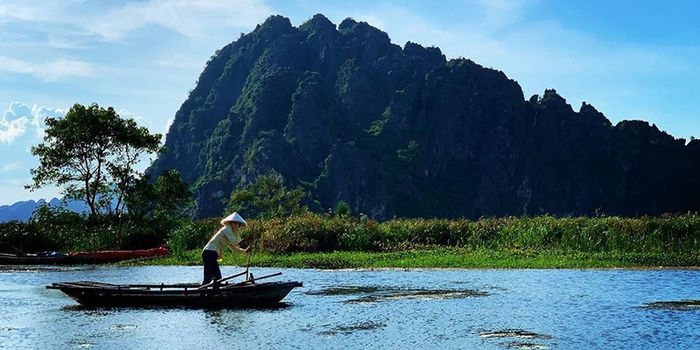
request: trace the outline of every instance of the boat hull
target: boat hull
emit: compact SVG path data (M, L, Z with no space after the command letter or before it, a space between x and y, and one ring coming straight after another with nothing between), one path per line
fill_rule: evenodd
M139 259L148 259L166 256L170 253L165 247L139 250L122 250L72 253L68 255L52 256L18 255L0 253L0 265L69 265L92 264L110 263L128 260Z
M76 258L69 256L48 257L30 256L20 256L8 254L0 254L0 265L68 265L91 264L97 263L95 259L79 257L81 258Z
M155 286L147 287L115 285L92 282L75 282L71 283L55 283L47 288L60 290L84 306L93 307L194 307L217 308L238 308L271 306L278 305L294 288L303 286L301 282L277 282L225 285L218 288L209 288L202 290L198 290L195 284L159 287Z

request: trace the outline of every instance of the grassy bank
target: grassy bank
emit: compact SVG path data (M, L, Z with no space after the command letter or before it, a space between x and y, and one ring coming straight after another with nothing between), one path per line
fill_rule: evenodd
M329 269L362 268L616 268L620 267L639 268L671 267L678 266L688 267L693 266L700 266L700 253L679 255L672 255L661 253L565 252L552 250L505 250L501 251L485 249L471 250L473 249L443 247L439 248L384 252L349 251L280 253L258 252L254 253L251 259L251 266L268 267L314 268ZM201 250L191 250L177 255L155 260L143 261L134 264L141 265L201 265ZM246 262L245 255L230 253L224 257L223 265L234 266L243 266Z
M477 220L455 219L396 219L380 222L361 217L336 216L309 213L292 217L250 221L241 235L255 242L254 265L263 266L323 268L435 267L440 268L536 268L639 267L668 266L700 266L700 214L688 214L630 218L612 216L557 218L549 216L485 218ZM28 223L13 222L0 224L0 245L5 251L20 250L27 252L46 250L70 251L81 249L114 247L118 233L121 238L121 248L150 247L166 243L173 253L172 257L146 263L200 265L200 249L219 227L218 218L194 221L184 220L170 222L166 225L155 221L142 222L99 220L64 215L47 219L39 218ZM244 257L231 253L226 258L225 265L242 265Z
M473 250L485 249L498 251L521 250L551 250L565 252L602 252L655 253L672 255L693 253L700 250L700 214L691 214L633 218L611 217L591 217L557 218L549 216L529 217L484 218L477 220L455 219L396 219L383 222L351 217L331 217L315 214L308 214L288 218L252 221L243 233L243 237L252 237L257 243L258 250L273 253L350 251L364 251L379 252L412 250L416 248L435 247L465 248ZM171 234L168 243L176 251L185 251L201 247L218 227L216 220L204 220L186 224Z
M581 268L700 266L700 215L692 214L632 218L612 217L591 217L555 218L550 216L526 217L486 218L477 220L419 219L398 219L380 222L365 219L308 214L285 219L276 219L252 222L243 234L254 238L258 245L251 264L258 266L319 268ZM204 221L192 223L172 235L170 243L175 248L175 256L152 263L200 265L200 248L218 224ZM243 265L245 257L230 253L223 263L229 265Z

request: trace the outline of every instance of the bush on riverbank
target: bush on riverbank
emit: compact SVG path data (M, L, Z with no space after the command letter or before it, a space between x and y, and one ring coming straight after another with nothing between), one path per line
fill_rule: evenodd
M30 253L44 251L89 251L118 248L125 249L134 249L149 248L162 245L174 227L183 226L178 221L136 218L130 217L102 216L92 217L72 212L52 209L48 210L40 210L27 222L13 221L0 223L0 253Z
M202 220L185 222L171 232L167 240L167 244L173 253L177 255L192 249L202 248L211 236L220 227L219 220L213 218Z
M582 252L692 253L700 250L700 214L669 215L658 217L625 218L617 217L597 217L555 218L550 216L528 217L483 218L479 220L421 219L396 219L381 223L363 218L340 216L331 217L326 215L310 213L283 219L251 220L243 235L256 237L257 249L272 253L344 251L396 251L419 248L440 247L452 247L476 249L541 249ZM174 250L200 248L218 227L217 219L190 222L172 233L169 242L187 242L184 244L170 244Z
M370 220L348 217L331 217L315 214L307 214L287 219L278 219L252 223L246 231L260 238L259 245L265 251L280 253L346 250L353 251L394 251L420 247L443 246L477 249L553 249L586 252L630 252L649 253L672 252L697 252L700 248L700 214L671 215L656 217L625 218L615 217L596 217L556 218L549 216L529 217L484 218L477 221L440 219L398 219L380 223Z
M415 219L397 219L382 223L354 218L329 218L310 214L290 220L270 222L262 234L261 247L272 252L350 250L367 250L390 251L423 246L445 246L478 249L554 249L585 252L696 252L700 250L700 215L690 214L656 217L627 218L613 217L599 217L555 218L547 215L531 218L486 218L479 220Z
M555 218L550 216L528 217L483 218L479 220L421 219L396 219L381 223L365 218L308 213L283 219L252 220L242 235L256 238L256 250L273 253L349 251L387 252L440 247L497 250L549 250L591 253L605 252L659 254L696 254L700 249L700 214L667 215L658 217L625 218L617 217L595 217ZM115 230L119 227L124 248L155 246L166 241L175 254L202 247L219 226L218 219L187 221L165 225L152 222L122 221L120 226L110 220L88 223L84 218L67 216L59 218L35 220L28 223L12 222L0 224L0 244L6 252L13 247L27 251L52 250L80 250L109 247L114 244Z

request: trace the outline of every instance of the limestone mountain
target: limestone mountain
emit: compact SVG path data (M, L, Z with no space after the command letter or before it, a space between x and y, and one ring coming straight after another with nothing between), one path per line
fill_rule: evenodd
M391 43L388 34L363 22L346 19L337 26L320 14L295 28L286 17L272 16L254 30L216 52L207 63L194 89L176 114L165 143L168 150L149 169L155 173L175 167L196 189L196 217L220 216L233 188L273 169L282 175L289 186L303 185L312 195L312 207L320 210L345 200L354 212L381 219L393 217L470 217L512 215L589 215L597 212L622 215L656 214L700 209L700 141L677 139L643 121L624 121L614 125L601 113L585 102L577 112L553 89L525 100L521 87L499 70L485 68L465 58L447 60L439 49L408 42L402 47Z

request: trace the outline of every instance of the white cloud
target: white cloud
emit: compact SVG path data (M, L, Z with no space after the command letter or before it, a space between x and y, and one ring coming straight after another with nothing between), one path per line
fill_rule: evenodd
M191 38L201 38L214 31L242 27L250 27L260 22L263 18L271 13L271 9L259 0L152 0L141 2L128 2L123 6L109 11L88 26L87 29L109 40L119 39L132 31L151 25L157 25L174 31Z
M0 166L0 172L3 173L13 172L13 171L21 169L23 167L23 163L20 161L10 161Z
M13 102L7 110L3 114L2 119L0 119L0 143L12 144L15 140L25 134L29 121L30 119L26 116L31 114L31 109L24 104Z
M54 108L43 106L39 106L35 104L31 108L32 118L32 124L36 132L37 138L43 138L44 134L45 124L44 120L48 117L55 118L59 118L65 116L67 110L65 109Z
M43 120L47 117L59 118L65 115L66 109L53 108L35 105L30 106L21 102L14 101L10 104L3 114L2 119L0 119L0 142L11 144L18 138L24 135L29 128L33 128L35 140L43 137L45 124Z
M33 2L18 0L1 0L0 5L0 25L18 23L34 25L36 32L43 32L46 36L41 45L56 49L83 49L95 46L96 41L112 41L122 39L135 31L154 26L177 32L191 39L205 40L229 31L232 37L238 34L238 30L248 31L275 11L262 0L155 0L106 2L93 6L85 6L85 0L72 0ZM32 43L18 41L16 45L23 45Z
M49 62L39 63L25 61L9 57L0 56L0 71L5 71L20 74L26 74L35 76L46 81L56 81L66 77L83 77L92 75L94 71L94 67L89 63L77 60L57 60Z
M26 129L27 120L24 118L19 118L21 119L9 120L9 121L4 119L0 121L0 142L10 144L25 133Z

